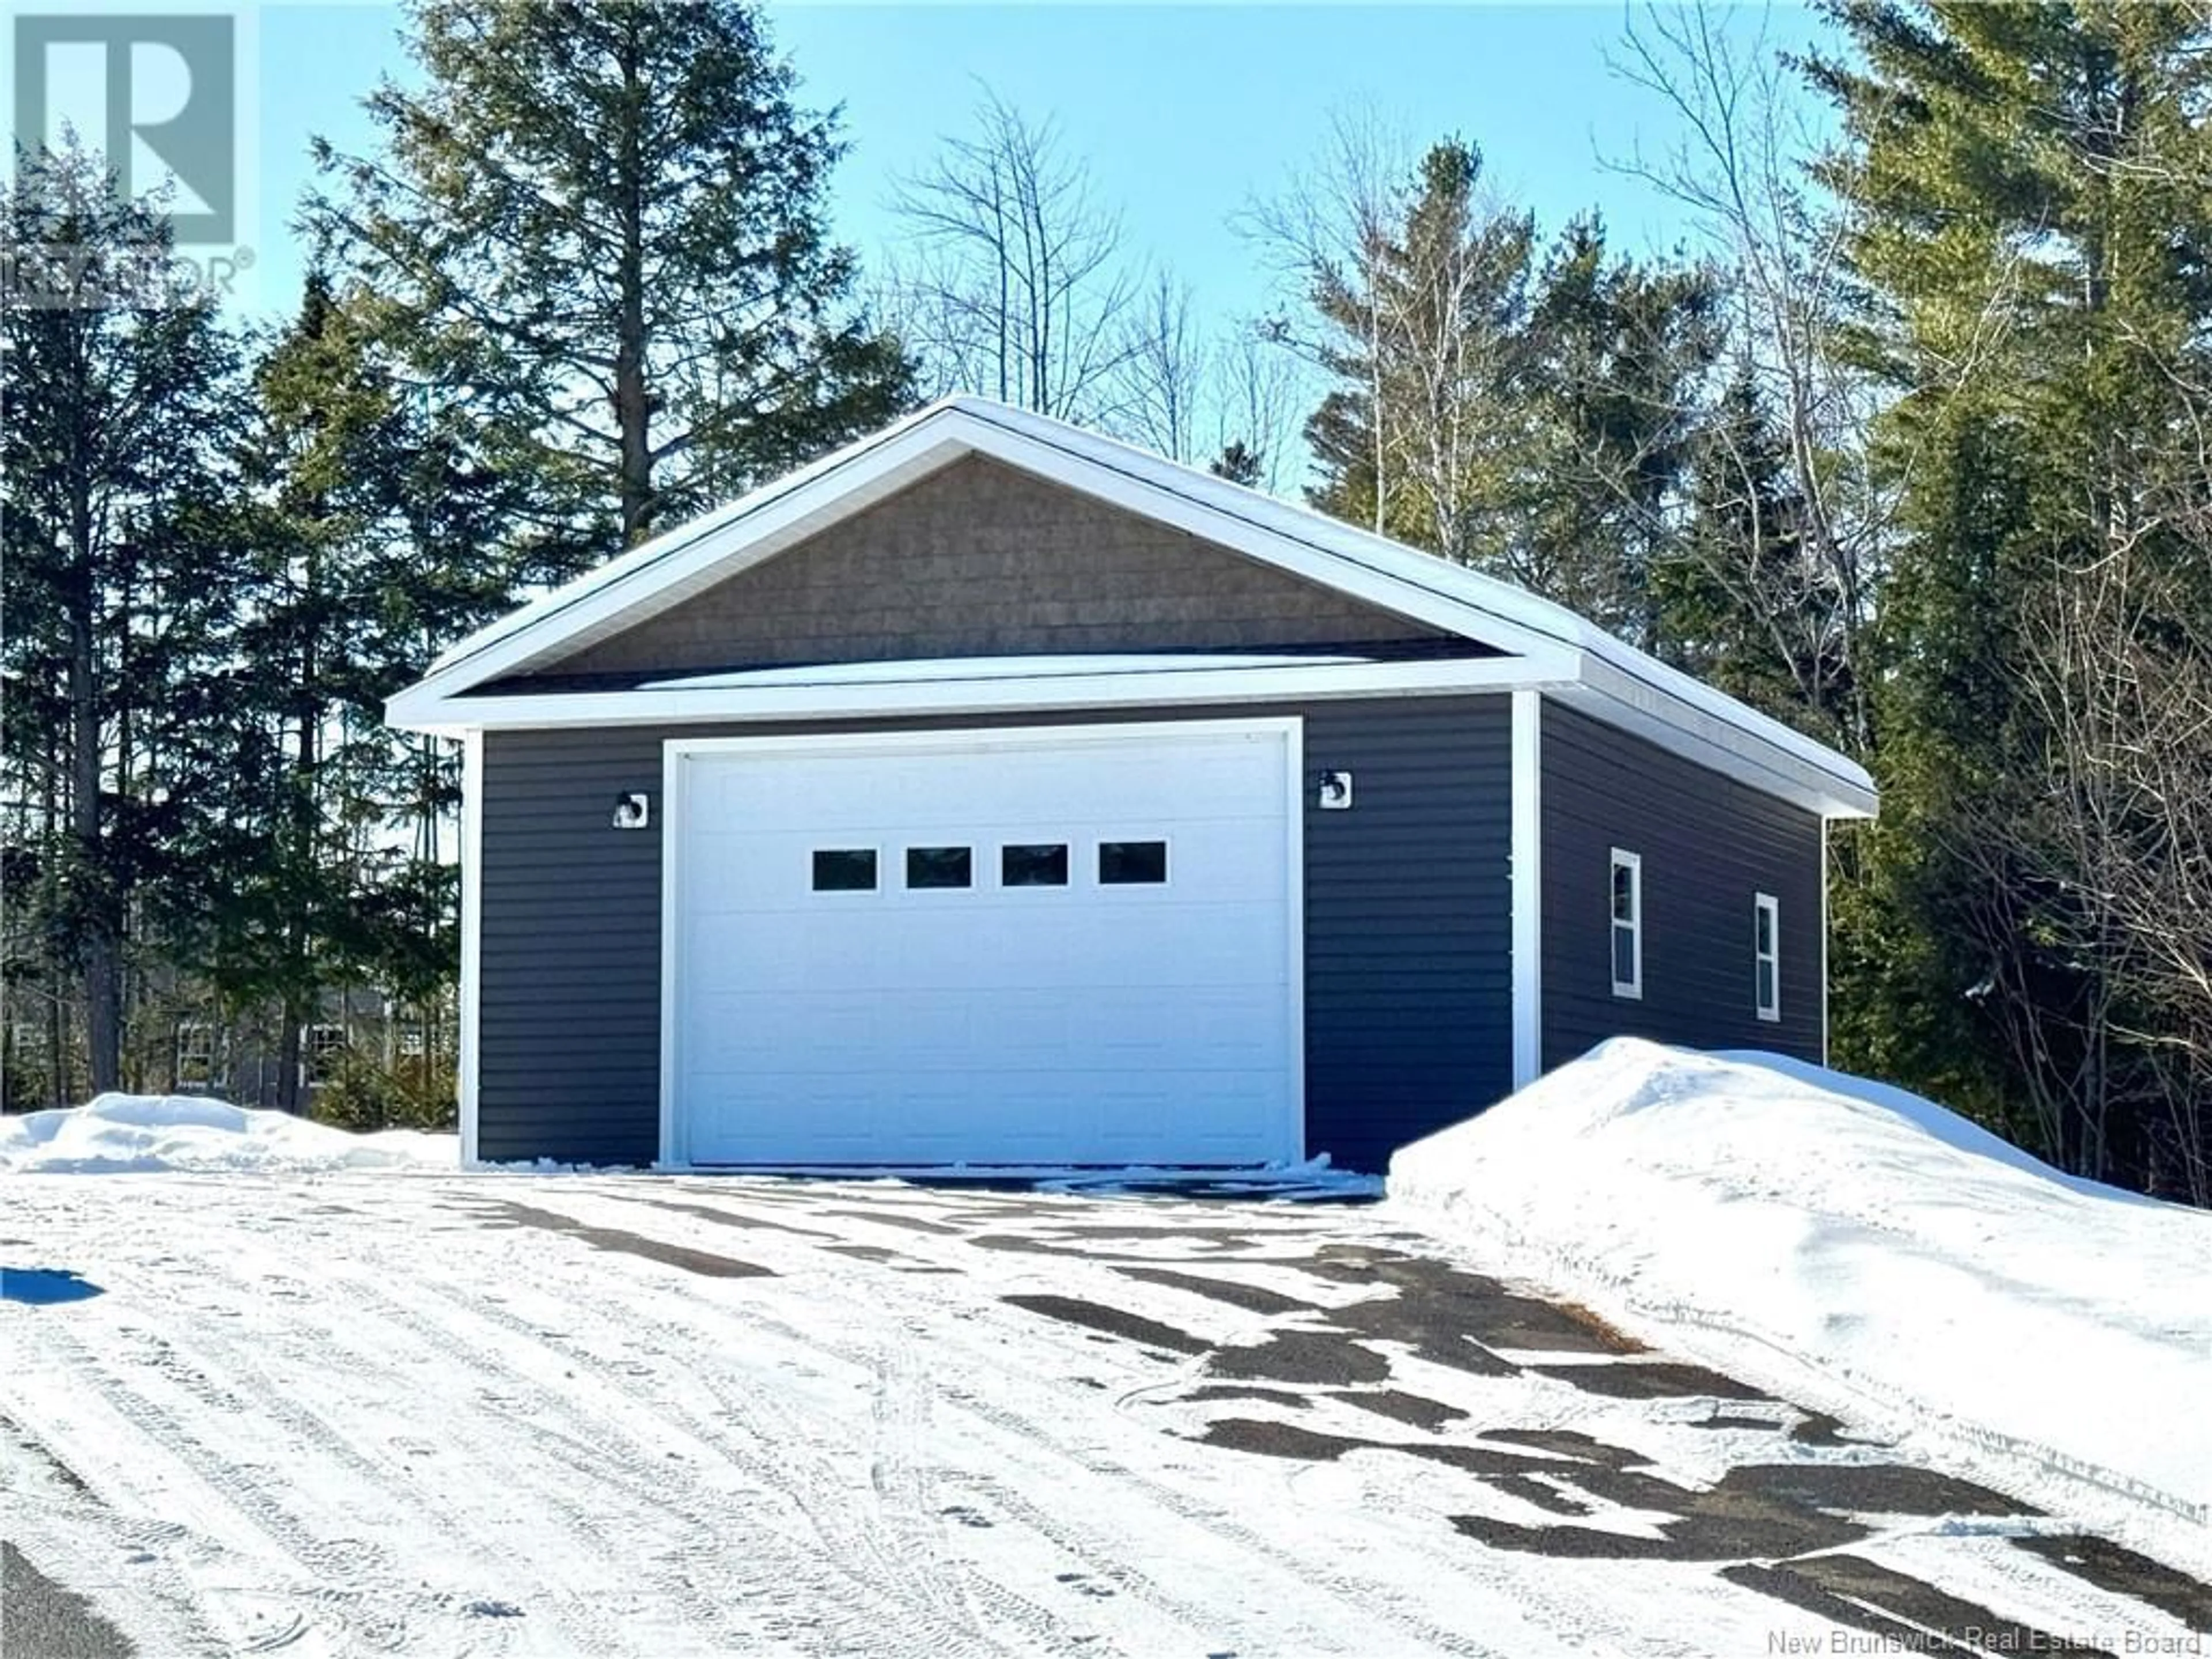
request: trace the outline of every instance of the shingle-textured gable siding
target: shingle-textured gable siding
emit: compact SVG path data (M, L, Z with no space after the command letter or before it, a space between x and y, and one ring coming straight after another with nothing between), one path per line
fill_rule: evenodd
M1306 770L1352 770L1356 805L1343 813L1305 808L1308 1146L1352 1168L1380 1169L1389 1150L1493 1100L1510 1086L1509 721L1504 696L1129 712L1114 719L1219 718L1235 713L1304 715ZM663 739L675 735L771 735L771 728L611 728L486 733L483 812L483 933L479 1009L479 1149L482 1158L645 1164L657 1155L661 834L611 829L616 795L643 788L659 809ZM772 732L856 729L848 725L775 727ZM908 729L960 724L932 720L900 723Z
M1189 535L994 461L969 457L651 619L540 670L560 676L966 656L1395 643L1442 639L1439 630L1349 599Z
M1632 1035L1701 1048L1754 1048L1820 1060L1825 950L1821 912L1821 825L1818 817L1576 712L1547 702L1541 715L1542 1051L1546 1068L1565 1063L1609 1036ZM1616 847L1640 856L1644 905L1642 998L1618 998L1612 993L1609 895L1610 852ZM1780 1021L1757 1018L1753 988L1753 903L1759 891L1779 900Z

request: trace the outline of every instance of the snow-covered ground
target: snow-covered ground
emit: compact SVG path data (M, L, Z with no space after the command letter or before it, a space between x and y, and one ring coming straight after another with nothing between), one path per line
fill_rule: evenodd
M1927 1436L1893 1402L1817 1397L1820 1368L1617 1297L1648 1348L1586 1314L1498 1281L1510 1255L1596 1302L1624 1284L1531 1243L1548 1214L1534 1196L1508 1242L1464 1189L1476 1163L1503 1180L1513 1135L1428 1148L1426 1196L1376 1206L869 1182L459 1170L434 1138L365 1147L200 1103L0 1124L0 1487L6 1537L149 1655L1696 1655L1954 1650L1864 1644L1971 1626L2026 1651L2053 1633L2113 1652L2201 1652L2212 1600L2197 1528L2173 1494L2090 1485L2015 1449L2003 1467ZM1589 1181L1589 1199L1560 1201L1591 1241L1634 1231L1623 1203L1642 1205L1639 1275L1659 1285L1666 1237L1732 1224L1783 1190L1700 1207L1609 1169L1605 1124L1637 1111L1573 1104L1634 1051L1602 1055L1561 1109L1589 1118L1561 1164L1534 1156L1510 1174L1554 1189ZM2008 1204L1973 1195L1981 1163L2051 1183L1973 1146L1855 1132L1909 1163L1957 1151L1946 1203ZM1646 1054L1644 1110L1707 1095L1742 1067ZM1321 1170L1284 1171L1277 1189L1346 1194ZM1784 1288L1741 1289L1759 1319L1780 1319ZM1745 1263L1707 1249L1705 1270L1740 1284ZM1723 1335L1771 1375L1717 1363Z
M1905 1091L1773 1055L1695 1054L1621 1038L1553 1073L1498 1108L1398 1153L1388 1184L1398 1210L1489 1266L1531 1276L1648 1339L1828 1407L1872 1416L2021 1482L2069 1473L2182 1529L2212 1525L2212 1215L2065 1176L1942 1107Z

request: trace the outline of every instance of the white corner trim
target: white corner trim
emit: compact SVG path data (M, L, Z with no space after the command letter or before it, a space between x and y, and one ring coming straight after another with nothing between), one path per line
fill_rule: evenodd
M676 978L683 914L682 826L689 812L685 762L696 755L818 753L853 757L920 750L1139 744L1179 738L1237 736L1277 738L1283 744L1286 777L1285 981L1289 1007L1285 1053L1287 1115L1281 1129L1283 1161L1294 1163L1304 1159L1307 1123L1304 1027L1305 987L1303 717L1271 715L1234 719L1086 723L1079 725L673 738L663 742L659 1113L659 1170L682 1171L691 1168L678 1085L681 1056Z
M1510 694L1510 830L1512 1085L1516 1091L1534 1081L1542 1073L1541 953L1541 693L1527 688Z
M658 1170L683 1170L690 1168L684 1124L676 1109L676 1086L680 1058L676 1005L677 959L680 943L682 906L679 849L685 812L684 759L694 746L680 739L664 743L660 808L660 886L661 898L659 997Z
M461 1158L465 1165L479 1158L480 1012L483 910L483 833L484 803L484 732L472 730L463 734L460 882L460 918L457 1079Z
M1284 783L1291 796L1283 811L1283 833L1289 842L1282 854L1286 890L1283 896L1283 927L1289 960L1283 966L1291 985L1291 1024L1284 1042L1283 1065L1289 1069L1282 1097L1288 1103L1283 1130L1285 1158L1294 1164L1304 1162L1306 1151L1306 722L1296 716L1286 719L1252 723L1251 730L1282 732Z
M1820 823L1820 893L1817 940L1820 988L1820 1062L1824 1067L1830 1065L1829 1000L1832 945L1830 928L1830 825L1825 817Z

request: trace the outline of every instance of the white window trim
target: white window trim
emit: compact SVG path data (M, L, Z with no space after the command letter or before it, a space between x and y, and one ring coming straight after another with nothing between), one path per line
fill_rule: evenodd
M180 1020L175 1025L173 1074L180 1088L191 1085L204 1088L212 1087L217 1078L218 1038L216 1024L207 1020ZM188 1060L192 1069L192 1076L185 1077Z
M1616 848L1610 849L1607 887L1607 957L1613 994L1618 998L1640 1000L1643 995L1643 964L1642 937L1644 922L1640 854ZM1613 913L1613 891L1615 874L1623 868L1630 871L1632 921L1623 924ZM1613 969L1617 960L1614 932L1625 925L1631 930L1632 978L1623 981Z
M1753 982L1755 1011L1759 1020L1778 1024L1781 1018L1779 902L1774 896L1762 892L1754 894ZM1771 968L1772 1001L1769 1003L1759 1000L1759 970L1762 965ZM1771 947L1763 952L1759 946L1759 926L1761 916L1766 920L1766 935Z

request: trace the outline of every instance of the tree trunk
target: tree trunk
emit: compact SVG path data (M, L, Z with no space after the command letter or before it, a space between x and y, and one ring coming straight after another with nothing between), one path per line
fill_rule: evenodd
M43 759L41 810L41 910L47 921L42 950L47 1003L48 1106L58 1109L70 1104L70 1045L62 964L55 950L52 919L60 915L62 907L61 872L64 852L61 779L63 761L57 738L50 738Z
M298 1114L304 1091L302 1085L303 1054L302 1032L307 1014L297 997L287 996L282 1003L282 1028L279 1039L276 1109L289 1114Z
M614 392L620 441L620 492L624 546L643 540L653 514L649 430L652 412L646 372L647 341L644 295L642 127L645 117L643 92L636 52L637 17L629 19L631 37L624 64L625 96L617 161L622 240L617 277L619 302Z
M102 751L94 623L98 596L91 570L92 522L88 492L80 489L72 512L73 550L78 574L70 609L71 648L68 679L71 738L71 819L73 860L84 932L81 962L92 1090L95 1094L118 1088L120 1075L120 1000L119 951L112 893L109 892L101 842Z

